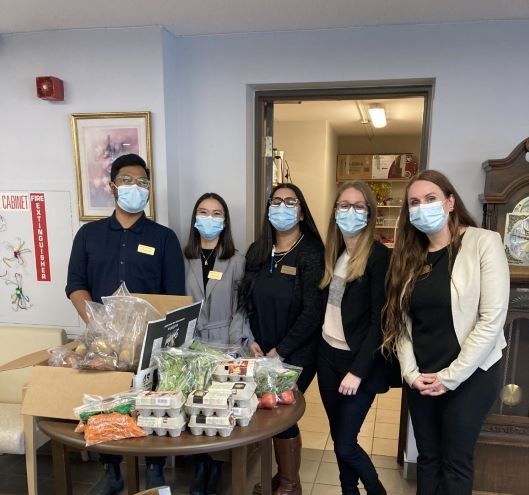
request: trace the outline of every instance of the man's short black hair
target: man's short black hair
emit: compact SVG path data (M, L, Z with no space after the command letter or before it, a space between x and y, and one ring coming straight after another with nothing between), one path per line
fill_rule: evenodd
M139 155L135 154L128 154L117 157L113 162L111 166L111 171L110 178L113 183L117 175L121 168L128 166L139 166L145 169L148 178L150 178L150 172L145 162Z

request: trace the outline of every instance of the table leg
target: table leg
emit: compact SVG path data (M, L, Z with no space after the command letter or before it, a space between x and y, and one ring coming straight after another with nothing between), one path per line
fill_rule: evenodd
M243 446L232 449L231 462L231 470L232 486L231 495L246 495L247 473L247 450L246 446Z
M25 449L26 467L28 490L28 495L37 495L38 490L37 485L37 461L36 450L38 446L38 443L36 439L37 430L36 425L36 417L23 414Z
M51 444L52 448L53 467L54 479L54 491L55 495L72 495L71 475L70 470L70 464L68 452L66 446L56 441L52 440Z
M139 482L138 459L136 456L125 456L126 470L126 480L128 492L129 495L135 495L139 490Z
M272 438L268 438L260 442L261 454L261 477L262 495L271 495L272 491L271 489L272 471Z

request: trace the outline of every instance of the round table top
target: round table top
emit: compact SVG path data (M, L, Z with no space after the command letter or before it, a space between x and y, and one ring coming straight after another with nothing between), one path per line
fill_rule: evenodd
M296 403L292 405L281 405L272 410L258 409L247 427L235 427L231 435L226 437L219 436L193 435L187 430L177 437L151 435L143 437L112 441L86 447L84 435L74 432L77 423L57 420L39 419L39 429L53 440L70 447L89 450L101 453L130 456L143 455L153 456L186 455L226 450L258 442L271 437L285 430L296 423L301 417L305 410L305 401L303 395L297 391L296 396Z

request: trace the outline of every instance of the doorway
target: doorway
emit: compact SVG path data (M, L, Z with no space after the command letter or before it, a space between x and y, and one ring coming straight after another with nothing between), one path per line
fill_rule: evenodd
M435 80L385 81L325 87L283 88L255 92L255 236L258 236L266 206L274 182L293 182L302 189L321 234L325 238L328 222L339 179L337 164L339 155L413 155L416 159L419 170L427 169L432 105ZM407 440L408 413L399 388L376 399L371 416L372 424L363 430L367 436L364 447L369 453L394 456L402 464ZM375 127L369 117L369 109L374 106L383 107L388 118L386 127ZM319 395L313 384L307 392L307 404L317 409ZM398 204L389 204L384 211L398 211ZM405 184L396 184L403 194ZM322 425L317 420L311 423Z

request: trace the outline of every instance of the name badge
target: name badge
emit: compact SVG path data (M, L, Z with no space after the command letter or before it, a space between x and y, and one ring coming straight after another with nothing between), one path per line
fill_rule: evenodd
M137 251L141 253L151 255L151 256L154 255L155 251L155 248L150 246L142 245L144 244L139 244L138 247Z
M223 275L223 272L220 272L211 270L211 271L208 272L208 279L219 280L221 280Z
M295 266L282 265L281 268L281 273L294 276L297 274L297 270Z

